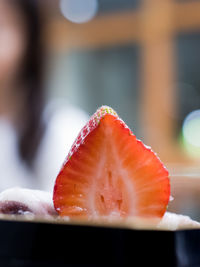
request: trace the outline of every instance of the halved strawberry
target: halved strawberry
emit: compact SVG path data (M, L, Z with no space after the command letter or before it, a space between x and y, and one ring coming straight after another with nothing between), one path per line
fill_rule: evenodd
M103 106L92 116L90 120L81 131L74 143L62 168L56 179L53 198L55 208L61 216L84 216L88 217L105 216L114 214L123 217L132 216L161 218L164 214L169 200L170 192L170 188L168 172L162 163L149 147L146 147L141 141L137 140L135 136L126 125L110 107Z

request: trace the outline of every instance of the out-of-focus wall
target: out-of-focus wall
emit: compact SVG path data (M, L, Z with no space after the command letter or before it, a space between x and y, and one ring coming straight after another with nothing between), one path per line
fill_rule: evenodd
M200 61L198 56L200 21L197 15L200 5L199 1L163 1L159 0L129 1L92 1L88 2L88 10L92 2L97 4L92 18L82 23L73 21L73 14L68 13L66 3L71 1L48 1L48 3L42 3L42 11L47 17L44 38L48 50L47 77L47 86L50 97L65 97L71 102L78 105L91 114L99 105L106 104L113 106L138 136L155 149L166 163L177 162L194 162L198 157L192 150L196 144L188 145L188 135L183 127L185 119L191 112L199 109L198 68ZM72 13L76 13L76 5L74 0ZM84 6L82 12L88 12ZM81 9L79 5L79 11L81 16Z

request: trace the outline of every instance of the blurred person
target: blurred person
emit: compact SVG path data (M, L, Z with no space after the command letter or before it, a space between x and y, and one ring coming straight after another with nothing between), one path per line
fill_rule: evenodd
M45 105L44 96L43 72L44 62L44 50L41 41L41 34L42 26L39 11L38 2L35 0L0 0L0 191L13 186L18 186L51 190L53 186L54 179L74 139L87 119L87 115L83 111L64 102L58 102L58 104Z

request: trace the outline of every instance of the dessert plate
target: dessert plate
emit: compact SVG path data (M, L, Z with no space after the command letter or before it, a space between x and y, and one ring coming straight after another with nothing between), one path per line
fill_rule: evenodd
M109 225L87 224L70 222L60 223L24 221L0 219L0 234L1 238L0 249L0 266L6 267L9 266L37 266L42 267L47 266L49 267L54 266L58 267L63 266L103 266L112 264L122 266L126 264L130 266L174 266L172 267L200 266L200 229L170 231L150 229L132 229L128 227L123 227L119 225Z

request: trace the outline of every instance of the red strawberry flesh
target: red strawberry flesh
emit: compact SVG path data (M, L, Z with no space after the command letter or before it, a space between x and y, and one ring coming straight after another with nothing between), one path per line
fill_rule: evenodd
M135 136L125 124L111 108L102 106L91 118L87 125L83 128L72 147L72 148L56 180L53 199L55 208L60 215L73 217L80 216L88 217L99 216L109 216L113 214L122 217L132 216L161 218L164 214L169 200L170 192L170 188L168 172L164 166L152 150L144 145L141 141L137 140Z

